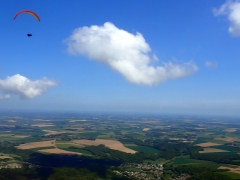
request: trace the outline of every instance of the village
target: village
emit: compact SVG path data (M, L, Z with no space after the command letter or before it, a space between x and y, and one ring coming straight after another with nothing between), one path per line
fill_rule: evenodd
M127 163L129 164L121 165L120 168L121 170L121 166L124 166L124 170L123 171L117 170L114 171L115 173L123 175L128 177L132 177L141 180L160 180L163 172L163 165L161 164L154 164L146 163L142 164L134 163ZM128 169L130 170L127 170Z
M145 163L141 164L135 163L130 163L120 166L124 167L123 170L120 168L122 170L116 170L114 171L116 174L123 175L130 178L134 178L140 180L159 180L164 179L164 174L163 172L164 168L163 164L155 164ZM174 177L167 178L170 180L186 180L191 177L190 175L185 173L186 174L177 175Z

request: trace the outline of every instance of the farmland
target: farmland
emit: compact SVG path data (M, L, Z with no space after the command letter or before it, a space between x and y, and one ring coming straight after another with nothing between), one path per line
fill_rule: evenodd
M0 116L0 141L1 145L0 152L0 167L21 167L30 162L37 165L36 156L55 156L55 155L71 157L71 155L77 158L105 159L122 164L120 170L116 167L118 173L120 173L128 168L130 163L145 164L160 164L164 165L165 169L161 170L164 177L169 178L185 165L208 168L216 174L235 179L239 178L240 155L240 124L236 119L201 117L168 116L124 115L94 114L81 113L77 114L20 114L16 115L8 114L4 114ZM33 153L35 153L34 159L31 159ZM43 164L48 162L40 162ZM153 176L151 174L145 176ZM145 165L140 166L145 168ZM149 168L156 166L149 166Z

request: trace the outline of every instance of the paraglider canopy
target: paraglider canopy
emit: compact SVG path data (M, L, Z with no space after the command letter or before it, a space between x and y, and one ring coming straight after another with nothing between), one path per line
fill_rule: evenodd
M14 17L15 20L18 16L19 15L23 13L27 13L33 16L34 17L40 22L40 19L38 15L34 12L30 10L22 10L18 12Z

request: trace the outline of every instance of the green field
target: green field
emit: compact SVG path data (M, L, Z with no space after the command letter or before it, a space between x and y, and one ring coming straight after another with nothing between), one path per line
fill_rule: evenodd
M130 143L130 145L128 144L124 144L124 146L139 152L147 153L148 154L153 154L161 152L160 151L156 149L149 147L145 146L141 146L133 145L133 147Z
M35 151L36 151L36 152L40 150L49 149L54 149L56 147L52 146L48 146L50 147L46 147L34 148L28 150Z
M68 151L82 153L84 155L91 156L92 154L92 153L86 150L79 148L71 146L67 148L58 148L60 149Z
M235 152L239 152L240 150L240 148L239 147L235 147L231 146L222 145L220 146L212 146L212 148L215 148L229 151Z
M208 161L200 160L190 159L190 158L186 156L187 157L178 157L173 160L172 164L176 166L181 165L191 164L192 165L198 165L208 167L217 169L220 165L218 165L215 163Z
M100 135L105 135L99 132L84 132L79 134L81 135L79 136L84 137L86 137L89 138L87 137L96 138Z
M240 179L240 174L235 173L231 172L218 172L221 174L226 175L234 179Z

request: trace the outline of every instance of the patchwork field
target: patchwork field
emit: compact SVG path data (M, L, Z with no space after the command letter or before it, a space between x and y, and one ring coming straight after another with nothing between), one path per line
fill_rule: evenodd
M0 166L11 164L21 164L21 157L13 157L11 152L17 152L21 155L24 154L24 150L30 149L27 153L35 152L51 154L71 154L82 155L78 158L105 158L116 159L122 162L127 162L134 161L147 164L162 164L166 163L166 167L172 168L169 164L175 167L183 165L197 166L201 166L217 170L221 165L220 169L224 168L230 171L216 172L232 177L234 173L238 173L240 179L240 167L231 167L228 162L235 164L240 163L238 157L240 150L240 137L239 132L240 124L237 125L238 121L227 121L223 124L222 121L208 120L200 118L193 118L187 117L181 118L177 117L173 118L168 116L160 118L152 117L151 118L127 116L106 116L96 115L92 116L86 115L79 116L75 115L69 116L65 114L61 116L40 116L15 119L14 117L3 117L0 121L0 130L1 128L0 141L4 148L0 149ZM120 151L130 154L118 153L113 151L109 151L102 147L96 147L86 148L86 146L97 146L102 144L111 149ZM9 151L9 154L4 152L10 145L14 151ZM198 146L205 150L199 152ZM138 154L134 157L135 152L139 152L141 156ZM176 173L169 171L170 175ZM192 148L186 148L189 144ZM76 157L74 156L65 156L68 157Z
M101 139L97 139L95 140L80 140L72 141L78 144L82 145L97 146L102 144L111 149L120 151L133 154L137 152L133 150L126 147L120 142L116 140L111 140Z

